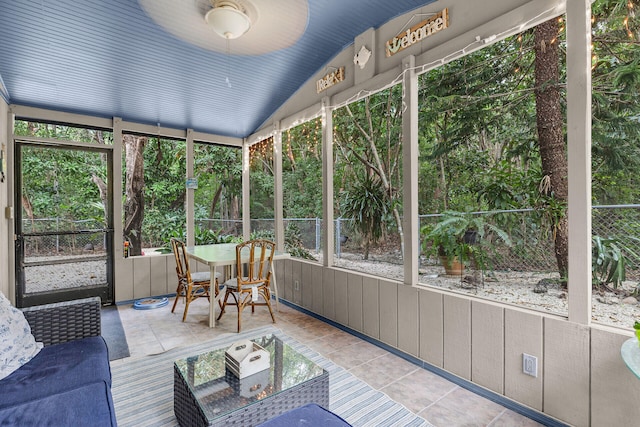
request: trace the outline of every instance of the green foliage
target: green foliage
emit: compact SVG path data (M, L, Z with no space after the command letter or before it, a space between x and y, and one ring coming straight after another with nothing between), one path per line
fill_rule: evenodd
M419 80L420 110L420 192L425 195L419 199L419 212L438 212L446 210L479 210L521 207L526 204L521 185L527 182L517 178L527 178L527 169L539 163L535 138L535 103L533 83L533 32L529 30L519 35L508 38L422 75Z
M283 210L285 218L311 218L322 217L322 136L320 118L303 123L286 131L283 135Z
M592 13L594 18L592 39L593 47L592 88L593 110L592 133L592 150L593 192L594 200L603 204L615 204L636 203L640 195L640 180L637 173L640 162L640 127L637 122L640 115L640 51L637 46L640 27L640 16L636 13L638 6L637 1L607 0L599 0L592 5Z
M106 164L98 153L64 148L45 148L28 145L21 145L22 177L22 196L28 200L33 210L33 214L35 219L50 218L56 218L60 220L77 221L100 218L100 223L104 223L104 211L96 211L96 203L101 203L100 195L97 187L92 181L92 174L102 178L106 177Z
M194 202L197 219L224 219L241 220L239 209L241 205L242 191L242 153L240 149L233 147L216 146L207 144L195 144L194 149L195 164L194 173L198 180L198 187L194 192Z
M635 260L640 260L636 253L618 239L614 238L604 238L596 235L592 237L592 281L595 286L605 286L612 285L615 290L626 280L626 270L630 257ZM640 243L640 239L631 237L637 242Z
M169 247L170 238L174 237L179 239L183 239L185 227L185 215L184 210L163 210L156 208L145 210L145 219L143 223L142 235L143 239L143 247L156 247L165 245Z

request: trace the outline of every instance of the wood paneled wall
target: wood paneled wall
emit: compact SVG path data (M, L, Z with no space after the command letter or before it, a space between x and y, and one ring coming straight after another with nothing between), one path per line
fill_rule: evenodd
M581 426L636 426L640 416L640 382L626 367L620 356L620 345L631 336L631 332L603 326L585 326L569 322L563 318L543 313L429 288L418 288L356 272L324 267L301 260L292 259L279 262L276 269L283 298L319 315L334 321L521 404L572 425ZM538 358L538 377L522 374L522 356L523 352ZM294 280L302 280L295 291Z
M152 254L154 255L141 256L117 259L115 270L115 302L129 301L152 296L175 294L177 285L176 266L174 254ZM202 263L192 262L189 267L194 271L208 271L208 267Z

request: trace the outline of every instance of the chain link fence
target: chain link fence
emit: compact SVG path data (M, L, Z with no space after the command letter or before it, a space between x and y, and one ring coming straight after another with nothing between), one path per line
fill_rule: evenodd
M549 273L557 271L552 230L542 211L532 209L474 212L473 215L483 215L486 222L503 230L508 234L512 244L508 246L490 234L481 242L488 256L488 264L493 270ZM627 248L636 253L640 253L639 241L640 235L640 205L609 205L592 207L592 232L594 236L616 239L622 247ZM337 218L334 222L335 244L335 253L338 258L345 252L363 255L363 240L355 228L353 219ZM320 253L322 237L322 218L291 218L284 220L285 226L295 226L300 234L304 247L308 250ZM627 268L627 280L640 280L640 262L631 256ZM428 224L435 224L442 218L441 214L419 215L419 224L420 228ZM252 230L268 229L273 231L274 221L264 219L252 221ZM392 229L385 239L395 241L384 248L396 252L399 247L398 236ZM434 265L440 262L436 259L420 256L421 266ZM387 257L386 262L393 263L402 262L402 256Z
M215 230L218 234L223 235L242 236L242 229L243 227L242 220L216 219L198 219L195 221L195 225L203 229Z
M37 257L58 255L62 254L70 255L105 254L105 234L102 230L103 226L99 221L91 220L72 221L56 218L44 218L23 220L22 229L24 235L24 245L25 257Z
M532 209L478 212L472 214L485 216L485 221L507 232L513 245L508 246L491 235L486 236L482 244L488 255L491 268L497 270L510 270L528 272L553 272L557 270L555 257L552 230L546 223L542 212ZM76 233L86 230L98 230L103 226L95 220L71 221L50 219L23 220L24 233L52 233L57 231L70 232L75 234L31 236L25 239L25 256L41 256L61 253L77 254L104 250L104 233ZM592 219L593 235L616 239L623 246L639 254L638 239L640 235L640 205L593 206ZM304 248L318 255L322 249L322 218L285 218L284 223L287 228L298 236ZM335 252L339 258L343 252L363 254L363 243L352 219L338 218L334 220ZM223 230L224 234L242 235L242 221L234 220L201 219L197 222L200 226L216 230ZM251 219L251 232L274 232L274 219ZM631 256L627 269L627 280L640 280L640 262ZM438 214L419 215L419 227L438 222L442 215ZM394 242L383 249L400 248L393 230L385 238ZM438 260L420 256L421 266L438 264ZM390 257L388 263L402 262L402 257Z

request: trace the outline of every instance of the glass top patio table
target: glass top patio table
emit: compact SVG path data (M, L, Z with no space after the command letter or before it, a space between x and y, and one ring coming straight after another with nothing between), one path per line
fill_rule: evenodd
M621 354L624 361L627 366L636 376L636 377L640 378L640 349L637 338L630 338L624 342L621 348Z
M176 388L179 382L187 387L188 400L195 400L197 408L186 408L187 413L195 409L207 419L205 425L224 425L223 419L229 422L234 412L243 413L245 417L251 411L250 406L260 403L276 401L275 396L282 394L288 402L287 406L299 407L298 398L304 398L304 394L299 391L302 387L313 388L316 383L321 386L315 393L321 393L320 400L326 400L322 404L328 405L328 372L274 335L268 335L251 340L270 353L270 368L239 380L225 365L225 353L226 347L175 361L174 365ZM283 412L288 409L283 407L266 418L264 414L256 413L252 416L252 421L257 421L262 417L264 421L275 414ZM176 416L180 422L180 411L176 410ZM174 387L174 394L181 394ZM177 396L175 405L179 405ZM265 409L263 404L260 411ZM189 420L186 424L193 424Z

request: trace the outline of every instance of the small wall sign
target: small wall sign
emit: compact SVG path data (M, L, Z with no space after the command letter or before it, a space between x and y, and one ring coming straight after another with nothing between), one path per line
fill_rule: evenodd
M408 29L404 32L391 39L386 42L386 56L389 57L434 34L444 29L449 27L449 20L448 9L446 8L438 13Z
M186 181L186 188L189 189L198 189L198 182L197 178L187 178Z
M340 82L344 81L345 70L344 67L340 67L340 68L326 75L322 78L317 81L317 93L320 93L325 90Z

